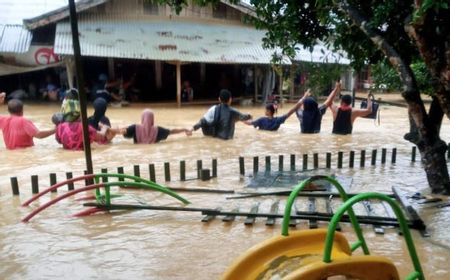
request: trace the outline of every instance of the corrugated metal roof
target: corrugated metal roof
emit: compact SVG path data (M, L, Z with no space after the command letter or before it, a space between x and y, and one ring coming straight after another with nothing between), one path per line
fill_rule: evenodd
M296 55L293 61L301 61L319 63L334 63L347 65L351 62L347 57L345 52L342 51L336 52L331 51L323 45L318 45L314 46L312 51L309 50L298 44L298 50L296 50Z
M0 53L22 53L27 52L30 46L32 38L32 33L24 28L23 26L19 25L0 25Z
M82 55L87 56L126 58L173 61L199 62L216 63L233 63L266 64L270 63L273 51L262 48L262 40L265 32L241 26L219 25L213 25L171 21L123 21L111 19L112 20L79 20L80 43ZM69 55L73 54L70 26L67 22L57 23L54 51L58 54Z

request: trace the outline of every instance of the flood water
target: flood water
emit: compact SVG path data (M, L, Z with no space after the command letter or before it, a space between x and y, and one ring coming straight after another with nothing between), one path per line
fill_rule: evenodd
M219 218L209 223L202 223L200 213L156 211L125 211L99 214L75 219L71 215L84 209L81 202L72 197L57 203L36 216L28 223L20 223L21 218L50 199L66 192L66 186L56 194L46 195L26 209L20 203L31 197L30 175L38 175L41 190L49 185L49 173L57 173L58 181L64 180L66 171L72 171L75 176L82 174L85 164L83 152L64 151L52 137L41 140L37 139L33 148L14 151L7 151L1 138L0 147L0 279L218 279L233 260L252 246L281 232L280 220L272 227L266 227L264 219L257 219L253 226L245 226L241 217L228 224ZM356 120L353 136L331 136L331 115L328 111L322 123L322 133L315 135L303 135L299 133L299 123L294 115L276 132L258 131L241 123L237 124L234 139L229 142L203 137L199 131L189 138L183 135L172 135L166 141L152 145L134 145L132 141L118 136L111 145L93 147L94 169L107 168L111 171L122 165L126 173L133 174L133 165L141 165L141 177L148 178L148 164L155 163L157 182L164 183L163 162L171 162L172 181L165 184L171 187L202 187L242 191L248 180L239 177L238 156L246 156L246 172L251 173L252 156L260 156L260 169L264 168L264 156L272 155L272 169L278 168L278 155L284 155L287 167L290 154L296 154L299 168L302 154L320 153L320 166L325 167L325 152L333 152L333 173L353 177L352 191L372 191L391 192L391 186L398 186L412 193L418 191L427 192L427 183L419 160L411 162L411 144L402 139L408 128L406 109L397 107L381 106L381 125L374 124L373 120L362 119ZM414 241L427 279L449 279L450 239L450 207L438 209L429 205L416 205L432 236L425 239L413 230ZM371 226L364 226L364 231L371 253L386 256L395 262L403 278L411 271L412 265L403 239L395 229L386 229L385 235L375 235ZM248 211L255 202L260 202L260 212L268 212L272 202L285 197L268 197L239 200L227 200L224 194L179 193L192 202L191 207L205 207L229 210L239 206L242 211ZM202 116L208 106L179 107L154 106L156 124L167 128L190 127ZM158 193L118 189L118 193L124 194L118 201L129 203L145 202L154 205L181 206L176 200ZM212 158L218 158L218 178L205 182L194 180L180 183L178 173L180 160L186 160L188 179L196 176L196 160L201 159L205 167L210 168ZM142 109L152 104L133 104L126 108L109 108L107 112L113 126L122 126L139 122ZM38 104L25 106L25 115L42 129L51 127L50 116L60 108L56 105ZM398 148L397 163L380 165L381 148L388 148L388 160L393 147ZM21 196L12 196L10 182L11 176L18 176ZM357 150L357 168L349 169L347 161L349 150ZM344 169L335 169L337 151L345 151ZM442 139L450 143L450 122L445 120L442 129ZM258 117L264 113L262 107L237 107ZM361 149L366 149L367 156L366 167L359 168L358 156ZM371 149L378 149L378 164L374 167L369 166ZM355 240L351 227L344 225L343 232L350 241ZM306 229L308 224L303 220L294 230ZM0 114L7 114L6 106L1 106ZM289 105L281 109L279 113L287 112ZM298 202L299 211L306 206Z

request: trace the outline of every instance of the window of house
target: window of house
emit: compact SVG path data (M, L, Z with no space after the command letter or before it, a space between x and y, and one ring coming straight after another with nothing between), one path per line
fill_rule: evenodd
M157 15L159 14L159 6L156 0L144 0L143 5L144 10L144 14Z

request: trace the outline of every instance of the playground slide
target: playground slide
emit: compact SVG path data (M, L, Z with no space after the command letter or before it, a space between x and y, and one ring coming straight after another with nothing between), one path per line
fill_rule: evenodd
M323 253L323 246L327 233L327 229L316 229L312 230L304 230L292 232L287 236L280 235L274 237L256 245L237 258L224 274L222 280L232 280L239 279L243 280L258 279L280 279L299 267L307 265L321 260ZM337 259L348 258L351 254L351 250L349 244L344 235L336 231L333 247L332 255L333 259Z

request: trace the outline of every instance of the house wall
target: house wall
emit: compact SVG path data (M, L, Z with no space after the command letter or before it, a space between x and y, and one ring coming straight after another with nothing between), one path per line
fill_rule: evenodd
M189 5L186 7L177 15L175 11L168 5L160 5L156 4L156 1L132 0L113 0L83 12L83 14L95 15L99 17L105 17L126 18L144 20L153 20L158 19L202 22L223 24L244 25L249 25L244 23L245 18L245 14L225 4L219 3L215 6L210 5L204 6L193 5L192 0L188 1Z

